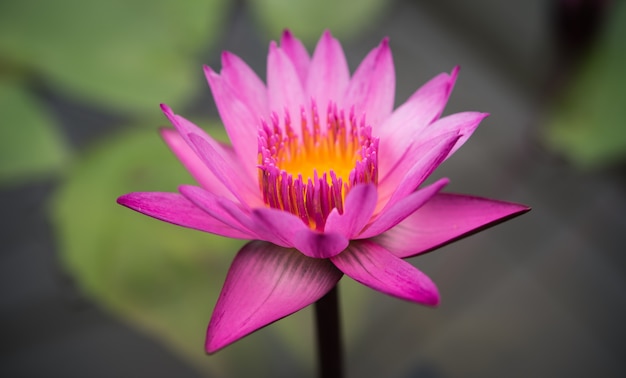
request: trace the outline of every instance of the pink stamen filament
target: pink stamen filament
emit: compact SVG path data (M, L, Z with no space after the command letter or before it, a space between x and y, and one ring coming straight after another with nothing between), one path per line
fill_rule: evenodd
M259 183L264 202L270 207L296 214L308 226L319 231L323 231L327 216L335 208L343 214L343 202L349 190L357 184L364 183L377 184L377 160L378 138L371 138L371 127L365 125L364 117L358 123L352 109L347 122L343 111L338 111L335 105L328 106L326 127L322 130L316 105L313 101L311 108L312 131L307 125L308 118L304 109L301 110L301 136L296 135L292 129L290 115L285 111L284 125L280 126L279 117L273 112L270 126L264 121L259 131Z

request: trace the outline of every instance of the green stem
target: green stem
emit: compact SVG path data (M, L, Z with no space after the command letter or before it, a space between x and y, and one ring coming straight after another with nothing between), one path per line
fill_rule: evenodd
M338 290L336 285L332 290L315 303L316 324L318 344L319 378L341 378L343 374L341 341L338 300Z

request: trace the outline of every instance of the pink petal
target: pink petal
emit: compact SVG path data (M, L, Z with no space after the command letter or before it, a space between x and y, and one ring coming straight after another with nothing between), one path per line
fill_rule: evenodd
M441 179L436 182L426 187L412 193L397 202L388 208L385 208L379 215L357 238L361 239L369 238L380 234L395 226L420 208L444 187L449 183L448 179Z
M432 250L522 214L530 210L527 206L465 195L443 193L439 193L417 211L395 227L374 239L397 256L403 258L412 256Z
M241 232L242 234L247 235L246 239L259 239L259 236L252 230L248 228L247 224L243 224L238 219L225 210L224 202L232 202L232 201L222 197L221 198L199 187L188 185L184 185L179 188L180 193L184 195L188 199L198 207L213 217L220 220L225 224ZM233 202L232 206L236 206Z
M267 83L268 87L270 111L276 113L280 120L284 120L288 113L293 131L297 135L301 134L300 124L302 111L309 102L305 102L303 86L293 63L283 50L277 47L275 42L271 42L267 65Z
M214 99L228 135L239 157L246 172L252 179L256 179L257 175L258 129L261 125L261 119L269 117L264 87L261 95L258 90L247 87L240 87L237 91L221 76L212 71L210 67L205 66L205 74L212 91ZM255 102L254 98L260 97L264 100L258 100L265 103L265 107ZM246 95L237 92L239 91L247 91ZM231 66L227 71L232 71Z
M180 116L175 114L167 105L162 104L161 107L164 113L190 147L195 151L198 156L213 173L229 190L236 198L241 199L247 197L248 201L241 203L255 204L260 202L260 194L256 186L256 175L252 176L248 175L232 175L232 172L239 172L243 171L240 161L232 154L232 150L226 149L203 130L191 122ZM195 135L197 143L192 142L191 135ZM202 151L199 151L198 145L203 145ZM228 172L227 176L223 172ZM237 184L233 186L233 182Z
M343 104L337 104L341 99L346 90L349 82L350 76L348 65L342 48L338 40L332 37L329 31L325 31L318 43L313 56L306 84L306 91L309 96L316 101L323 126L327 121L326 119L328 106L331 101L339 107Z
M381 149L389 153L380 154L379 163L379 167L381 174L380 181L381 183L398 181L414 163L414 158L421 155L415 148L422 149L419 145L423 140L431 140L446 135L459 135L458 140L447 154L446 159L449 157L466 142L483 119L487 117L488 113L470 112L458 113L439 119L424 129L418 130L418 133L412 136L406 135L403 143L413 143L408 145L404 151L400 151L400 143L396 141L392 143L388 140L381 140Z
M370 219L376 206L377 200L377 194L375 185L356 185L347 195L345 201L343 214L339 214L336 208L332 210L327 218L325 226L325 231L333 231L345 236L346 238L351 239L360 232Z
M488 113L472 112L463 112L450 115L440 119L429 125L419 137L422 138L430 138L436 135L440 135L452 132L457 132L460 137L446 158L451 156L456 151L467 141L484 118L485 119L489 114Z
M253 210L253 217L257 222L257 228L262 227L259 233L266 240L285 247L291 247L296 248L306 256L316 258L327 258L336 255L345 249L350 241L347 238L336 232L327 232L321 233L313 230L303 223L299 217L287 212L270 208L261 208Z
M384 171L388 170L398 157L398 151L404 151L431 123L439 118L449 98L457 78L459 68L455 67L450 75L443 73L435 77L418 89L406 102L396 109L380 128L378 135L381 140L381 149L390 150L389 154L381 155L380 162L380 169Z
M242 170L215 147L216 145L202 136L195 134L189 134L188 136L192 145L196 150L199 156L215 175L230 191L242 204L252 207L257 206L262 206L262 202L259 190L252 187L248 176L236 173Z
M122 205L139 212L157 219L177 225L232 238L247 239L248 235L238 230L227 225L203 211L187 199L179 194L175 193L149 192L135 192L126 194L118 198L117 202Z
M280 47L282 49L292 62L297 72L303 87L306 82L310 63L310 57L305 47L299 39L295 38L289 30L285 30L281 36Z
M230 191L224 186L222 182L218 180L212 172L204 163L176 130L164 128L161 131L161 135L170 148L198 183L211 192L217 195L233 199L234 197Z
M349 245L349 240L339 233L329 232L320 233L310 229L308 230L303 230L297 233L294 238L294 247L306 256L315 258L326 259L341 253Z
M227 275L225 283L217 302L208 327L205 347L208 353L212 353L269 324L293 313L315 302L331 290L337 283L343 274L327 260L309 258L294 250L285 249L267 242L253 241L244 246L236 256Z
M397 257L379 245L367 240L362 241L353 241L347 250L330 259L344 274L365 285L383 293L413 302L434 306L439 303L439 294L435 285L429 277L407 262Z
M269 111L267 93L267 89L264 83L254 71L238 56L228 52L222 52L222 67L220 75L226 85L228 85L248 108L252 114L256 114L260 118L269 116ZM244 125L239 126L244 127Z
M394 105L395 87L395 74L392 56L387 37L364 58L355 72L346 91L344 103L347 109L354 105L358 117L365 113L367 124L372 126L373 130L373 135L378 135L378 131L382 123L391 113Z
M406 196L420 186L424 181L439 165L448 155L450 151L456 143L459 137L454 131L446 134L435 137L429 140L416 143L407 150L406 153L392 172L387 174L379 183L378 191L379 196L378 211L382 206L389 207Z

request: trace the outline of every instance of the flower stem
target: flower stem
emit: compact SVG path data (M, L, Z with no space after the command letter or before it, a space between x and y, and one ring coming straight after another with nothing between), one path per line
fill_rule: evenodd
M319 373L319 378L341 378L343 374L341 341L338 300L338 290L336 285L330 292L316 302L315 307L318 345Z

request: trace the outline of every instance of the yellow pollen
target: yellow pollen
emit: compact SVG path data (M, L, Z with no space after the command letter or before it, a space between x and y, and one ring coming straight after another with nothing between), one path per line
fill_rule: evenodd
M294 140L290 143L279 153L277 161L278 167L294 177L302 176L304 182L314 178L315 171L320 179L324 173L334 172L337 178L341 178L343 182L348 182L350 173L361 158L359 151L360 145L357 140L337 140L333 132L315 139L312 135L304 135L304 142L300 144L298 140ZM327 181L330 185L330 175L327 175Z

